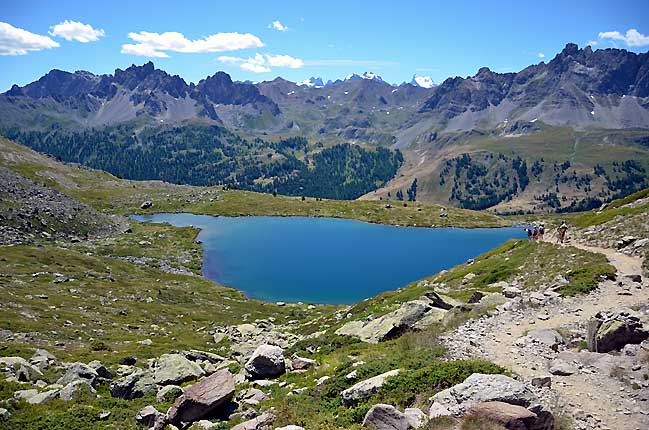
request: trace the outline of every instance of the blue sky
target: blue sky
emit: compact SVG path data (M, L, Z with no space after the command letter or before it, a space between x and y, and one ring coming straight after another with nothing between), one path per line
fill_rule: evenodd
M500 72L519 70L530 64L550 60L569 41L583 46L590 41L597 42L595 48L618 47L646 53L649 46L649 1L448 1L330 1L326 2L218 1L64 1L2 0L0 12L0 92L14 84L25 85L54 68L71 71L88 70L97 73L111 73L116 69L153 60L156 66L193 82L223 69L236 80L268 81L278 75L297 82L313 75L333 80L353 72L374 71L390 82L409 81L414 74L431 76L438 83L449 77L473 75L483 65Z

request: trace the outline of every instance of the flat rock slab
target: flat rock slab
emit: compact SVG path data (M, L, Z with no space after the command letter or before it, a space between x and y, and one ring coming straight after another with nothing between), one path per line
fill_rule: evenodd
M399 368L391 371L381 374L360 382L345 390L341 394L343 403L348 406L352 405L371 396L374 393L383 385L388 378L395 376L399 373Z

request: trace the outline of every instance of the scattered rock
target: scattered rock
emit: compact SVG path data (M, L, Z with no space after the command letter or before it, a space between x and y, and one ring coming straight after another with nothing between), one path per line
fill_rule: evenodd
M540 377L536 377L532 378L531 383L533 386L550 388L551 386L551 377L549 376L542 376Z
M572 364L558 358L553 360L549 364L549 372L554 375L564 376L568 376L577 373L578 369Z
M416 408L407 408L404 414L399 411L393 406L385 404L375 404L367 413L363 421L363 427L373 430L406 430L420 428L424 426L428 420L425 414L420 410Z
M140 206L141 209L148 209L152 207L153 206L153 202L151 201L144 201Z
M245 365L245 369L255 378L271 378L279 376L285 372L285 362L283 354L283 350L279 347L274 345L265 344L258 347Z
M557 351L561 345L565 344L565 340L563 338L560 333L555 330L551 329L535 329L528 332L527 338L547 346L552 350Z
M265 413L257 417L239 424L231 428L231 430L263 430L270 429L272 424L275 420L275 416L271 413Z
M305 371L316 366L317 365L316 361L311 359L307 358L300 357L294 354L292 358L292 363L291 368L292 366L293 371Z
M99 377L98 373L94 369L87 365L82 363L76 362L68 366L66 372L57 382L57 384L66 385L72 382L79 380L83 380L92 386L96 384Z
M436 402L433 402L429 410L429 419L435 419L435 418L451 416L452 415L450 411L444 406Z
M184 393L177 399L167 413L167 422L176 425L182 422L191 422L203 418L212 413L218 410L231 401L234 394L235 388L234 378L228 369L223 369L186 388Z
M56 398L59 394L59 389L53 389L51 390L45 391L37 394L27 399L27 402L31 404L43 404L48 402Z
M82 380L78 380L72 382L68 384L60 391L59 395L62 400L67 401L75 400L82 396L86 394L96 395L96 390L86 381Z
M486 402L477 404L471 408L467 415L473 415L501 425L506 429L517 430L532 430L542 427L536 427L537 420L538 418L536 414L523 407L502 402Z
M496 401L527 407L532 404L539 401L528 385L504 375L491 375L474 373L463 382L440 392L433 396L433 400L448 409L452 415L460 416L472 406L478 403Z
M156 362L153 372L154 382L159 385L163 385L172 384L176 385L185 382L197 379L204 374L203 369L197 364L189 360L180 354L163 354Z
M43 375L39 368L33 365L22 357L0 357L0 370L5 376L14 377L21 382L26 382L35 381L38 379L43 378Z
M113 381L110 386L111 396L127 400L130 400L141 397L150 392L156 390L156 386L152 376L147 372L143 371L142 369L136 368L133 372L119 379Z
M135 418L137 422L144 425L148 427L153 427L156 423L159 417L163 415L162 413L156 410L153 406L149 405L142 409L137 413Z
M350 406L360 401L368 398L378 390L386 381L390 377L395 376L399 373L399 369L396 369L365 380L360 382L345 390L341 394L343 402L346 406Z

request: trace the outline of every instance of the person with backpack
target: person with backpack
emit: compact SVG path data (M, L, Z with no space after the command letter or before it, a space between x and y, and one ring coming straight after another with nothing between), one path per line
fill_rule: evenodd
M545 240L544 239L544 234L545 230L544 225L545 224L541 223L538 230L538 239L541 241Z
M558 242L563 244L565 242L567 233L568 227L564 220L562 220L562 222L559 228L558 229L558 234L559 234L558 238Z
M528 240L532 240L532 238L533 232L531 227L529 226L525 228L525 233L526 231Z
M539 229L536 224L534 224L533 235L533 240L537 240L538 238L539 233Z

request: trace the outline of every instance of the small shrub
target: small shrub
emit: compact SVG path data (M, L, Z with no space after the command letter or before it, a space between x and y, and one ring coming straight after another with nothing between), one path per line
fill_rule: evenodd
M106 343L102 341L98 340L93 340L95 341L92 341L90 346L92 351L107 351L110 349Z

